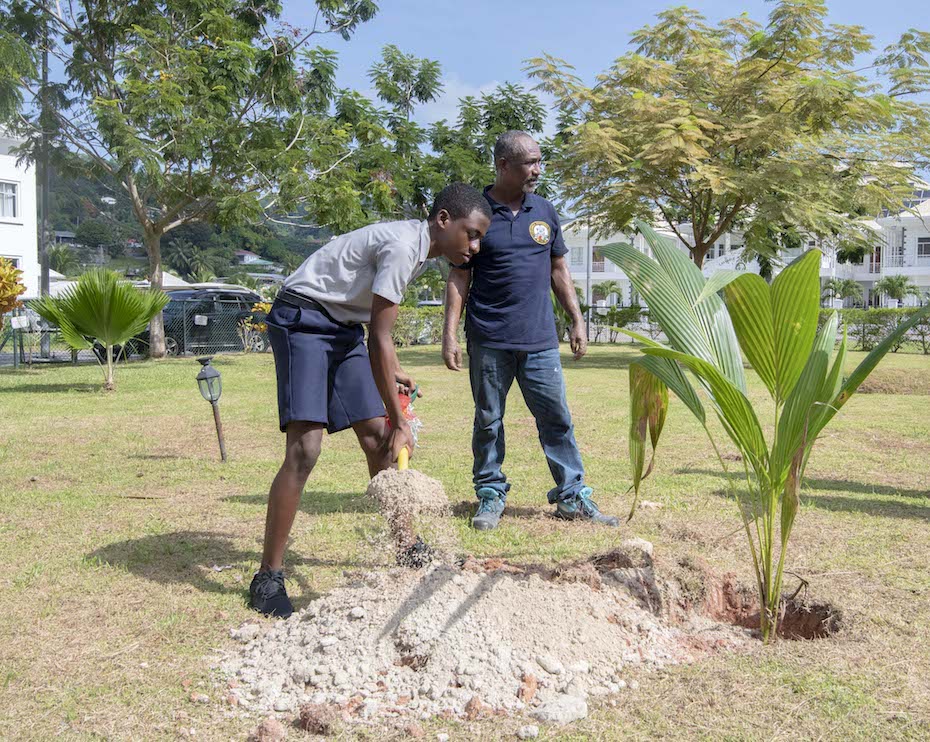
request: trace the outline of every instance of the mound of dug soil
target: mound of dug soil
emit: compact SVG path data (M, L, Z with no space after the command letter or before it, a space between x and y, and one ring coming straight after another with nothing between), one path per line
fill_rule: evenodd
M344 720L363 721L390 716L421 718L439 715L473 718L486 714L524 712L546 722L566 722L585 716L589 697L618 692L630 678L631 670L691 662L710 652L740 648L750 643L750 630L692 611L681 610L680 591L658 585L653 572L650 543L634 540L618 550L583 563L548 570L521 567L492 560L437 565L421 572L405 570L362 574L257 637L253 623L232 634L243 642L242 650L222 661L222 672L236 680L237 704L253 711L297 713L300 706L337 709Z

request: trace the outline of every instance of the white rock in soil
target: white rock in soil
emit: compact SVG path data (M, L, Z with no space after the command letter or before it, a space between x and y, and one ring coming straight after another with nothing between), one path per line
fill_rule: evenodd
M277 712L286 712L292 709L292 704L289 698L285 697L280 697L275 701L274 706L274 710Z
M521 727L520 727L516 734L518 738L522 740L529 739L534 739L538 737L539 733L539 728L534 725L526 725Z
M588 662L584 661L580 661L567 666L567 670L572 673L577 674L586 674L590 672L590 666Z
M572 696L563 695L542 705L531 714L534 718L545 723L563 725L586 718L588 714L588 706L584 699Z
M359 620L365 617L366 614L364 608L356 605L349 613L349 617L354 620Z
M554 675L558 675L565 671L561 662L554 658L548 655L541 655L536 657L536 662L547 672Z

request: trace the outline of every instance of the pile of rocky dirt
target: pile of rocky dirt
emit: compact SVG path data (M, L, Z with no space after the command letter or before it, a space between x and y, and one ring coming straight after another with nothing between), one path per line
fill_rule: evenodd
M425 719L437 715L472 719L491 714L520 713L548 723L567 723L587 716L590 699L621 691L639 670L692 662L711 652L739 648L748 644L751 631L683 608L687 602L678 583L656 581L650 543L632 539L615 552L557 569L521 567L494 560L439 564L420 571L396 570L348 575L348 583L273 626L249 622L231 633L242 645L223 659L220 666L237 705L252 712L307 716L306 728L315 728L334 715L345 722L374 723L387 717Z

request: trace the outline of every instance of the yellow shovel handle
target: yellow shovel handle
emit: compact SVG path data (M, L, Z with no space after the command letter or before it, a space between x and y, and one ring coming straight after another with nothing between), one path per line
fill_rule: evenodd
M409 463L409 454L408 450L405 445L399 452L397 462L398 470L404 470L408 469Z

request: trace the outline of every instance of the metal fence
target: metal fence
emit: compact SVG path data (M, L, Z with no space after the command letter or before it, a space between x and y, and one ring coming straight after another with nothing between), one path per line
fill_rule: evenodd
M34 365L53 363L73 363L94 360L93 350L74 350L64 341L58 328L48 323L30 310L21 308L13 311L3 317L3 327L0 331L0 366L27 367Z
M168 355L200 355L230 352L270 352L270 345L264 320L270 305L256 302L248 296L226 298L208 297L171 301L163 312L166 348ZM129 344L129 354L148 354L149 335L145 332Z
M257 304L251 297L221 299L212 297L186 300L172 300L163 311L167 355L208 355L230 352L270 352L265 320L267 305ZM93 361L104 358L104 349L99 345L92 349L72 350L64 341L58 328L48 323L26 307L5 315L3 328L0 332L0 366L30 366L36 364ZM122 346L115 348L117 358L145 357L149 355L150 335L147 329Z

